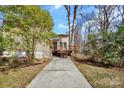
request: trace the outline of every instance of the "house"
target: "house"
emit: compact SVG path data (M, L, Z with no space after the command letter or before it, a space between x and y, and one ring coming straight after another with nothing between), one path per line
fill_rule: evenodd
M14 39L16 43L16 46L14 51L8 51L6 50L4 51L2 56L5 57L15 57L19 58L22 57L26 57L27 56L26 53L21 46L23 46L23 38L22 40L21 36L13 36ZM42 41L43 42L38 42L36 45L34 53L34 57L37 59L47 58L51 58L52 56L52 54L51 49L49 45Z
M60 36L59 34L57 38L53 38L52 40L53 44L53 48L51 49L56 50L68 50L69 49L68 45L69 47L68 37L69 39L68 35L60 34Z
M53 46L52 47L52 54L55 55L59 56L63 54L66 55L64 54L69 55L70 55L70 54L72 51L74 47L72 46L70 46L70 51L69 48L69 35L61 34L60 33L57 37L52 39Z
M35 57L36 59L47 58L51 58L52 56L52 52L50 46L44 42L40 42L42 43L38 43L36 46L35 53Z

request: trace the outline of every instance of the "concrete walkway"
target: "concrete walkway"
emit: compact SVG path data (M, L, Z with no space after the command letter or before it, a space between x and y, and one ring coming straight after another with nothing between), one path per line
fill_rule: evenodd
M53 58L52 62L47 65L32 81L27 87L30 88L91 88L91 86L84 77L79 71L69 58L55 58L57 57Z

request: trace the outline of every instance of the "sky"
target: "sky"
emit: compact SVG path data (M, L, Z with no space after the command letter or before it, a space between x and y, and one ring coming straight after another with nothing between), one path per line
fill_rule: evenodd
M49 6L51 5L47 6L43 6L43 8L49 11L52 17L54 22L54 26L53 31L58 34L64 34L68 31L67 26L67 21L68 23L67 18L67 13L64 7L65 6L60 5L56 5L52 6L53 5Z
M3 26L3 16L1 12L0 13L0 27Z
M41 6L42 8L48 10L50 13L52 17L54 22L54 26L53 31L58 34L66 34L64 33L68 32L68 25L67 16L67 12L64 7L63 5L44 5L46 6ZM92 6L82 6L84 14L85 13L86 13L94 11L94 7ZM74 16L71 16L71 19L73 19L72 17ZM72 20L71 21L72 24ZM80 13L80 10L79 11Z

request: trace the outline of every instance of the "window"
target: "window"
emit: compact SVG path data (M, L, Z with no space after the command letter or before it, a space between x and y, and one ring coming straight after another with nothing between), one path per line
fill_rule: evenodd
M64 48L67 48L67 44L68 43L64 42Z
M52 43L54 44L54 50L57 50L57 42Z
M62 47L63 46L63 42L60 42L60 46Z

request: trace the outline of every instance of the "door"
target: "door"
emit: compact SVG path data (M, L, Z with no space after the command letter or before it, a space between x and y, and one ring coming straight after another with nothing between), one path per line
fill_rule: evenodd
M57 42L54 42L53 44L54 48L53 46L54 50L57 50Z

